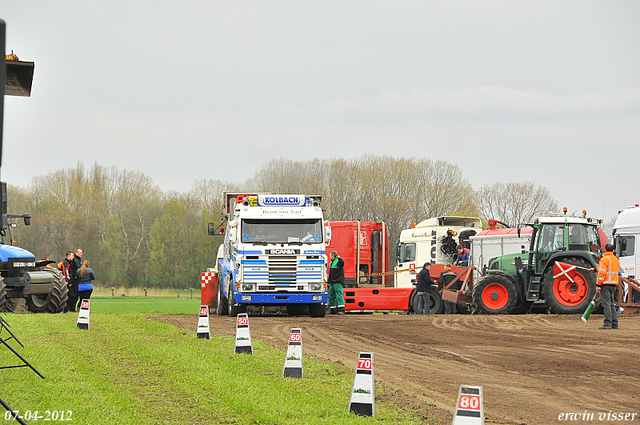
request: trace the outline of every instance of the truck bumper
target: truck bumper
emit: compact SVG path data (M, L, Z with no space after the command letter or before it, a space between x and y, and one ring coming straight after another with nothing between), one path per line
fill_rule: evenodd
M304 294L294 293L289 294L287 293L267 294L253 293L245 293L243 294L234 294L234 301L238 304L265 304L275 305L298 304L319 304L328 302L328 293L308 293Z

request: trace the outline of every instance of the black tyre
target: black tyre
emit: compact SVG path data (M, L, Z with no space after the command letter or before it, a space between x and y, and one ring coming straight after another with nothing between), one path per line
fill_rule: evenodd
M0 279L0 312L9 311L7 307L8 307L7 298L6 283L5 285L4 280L1 276Z
M579 266L576 270L571 280L565 273L554 279L554 265L550 263L542 278L543 286L543 296L551 312L558 314L583 314L593 298L596 292L596 278L595 273L589 272L583 269L592 267L585 260L575 257L567 257L556 261Z
M48 294L36 294L27 296L26 301L27 307L30 312L37 313L49 312L50 313L61 313L66 305L68 298L68 288L62 274L59 270L52 268L45 267L37 270L49 273L52 275L52 291Z
M326 306L322 304L315 303L313 304L309 304L309 313L311 317L324 317L326 314Z
M430 289L430 304L429 308L430 314L444 314L444 302L439 291L433 285Z
M478 282L473 291L473 301L479 312L486 314L509 314L513 309L517 300L517 292L514 284L506 277L498 275L487 275Z
M216 311L218 315L227 315L228 313L228 300L224 297L222 293L223 289L223 282L219 282L218 284L217 297L217 307Z
M227 296L229 316L234 317L235 317L239 314L247 312L246 311L246 305L240 305L236 306L234 305L235 303L233 297L233 291L231 283L229 286L228 296Z
M432 286L429 293L429 314L442 314L444 311L444 303L442 299L441 295L437 288ZM410 312L414 312L414 313L418 311L418 300L417 292L414 290L411 296L410 303Z
M534 303L534 301L525 301L518 298L518 299L514 307L511 311L510 314L527 314L531 309Z

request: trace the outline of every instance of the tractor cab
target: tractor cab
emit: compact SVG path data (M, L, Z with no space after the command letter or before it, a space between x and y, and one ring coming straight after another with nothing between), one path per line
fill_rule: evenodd
M529 256L530 256L534 274L538 276L542 274L549 259L555 254L566 251L589 251L598 259L602 252L600 236L598 230L598 222L582 218L575 219L571 217L560 221L558 217L545 217L537 219L537 223L532 225L533 229Z

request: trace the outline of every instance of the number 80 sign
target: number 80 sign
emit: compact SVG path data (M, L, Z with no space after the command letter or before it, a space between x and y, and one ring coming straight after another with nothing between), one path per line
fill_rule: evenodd
M475 410L480 411L480 397L475 395L461 395L459 400L458 407L459 409L470 410Z

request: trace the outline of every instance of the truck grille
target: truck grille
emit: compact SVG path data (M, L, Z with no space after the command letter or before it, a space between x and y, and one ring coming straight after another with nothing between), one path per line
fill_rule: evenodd
M290 284L290 286L296 286L297 258L296 256L268 256L268 282L274 284Z
M294 255L287 256L283 255L275 255L271 256L267 256L262 259L248 258L243 261L244 270L243 274L245 282L256 282L258 291L272 291L279 292L302 291L306 290L305 282L322 282L323 270L323 264L322 259L307 256L306 258Z

